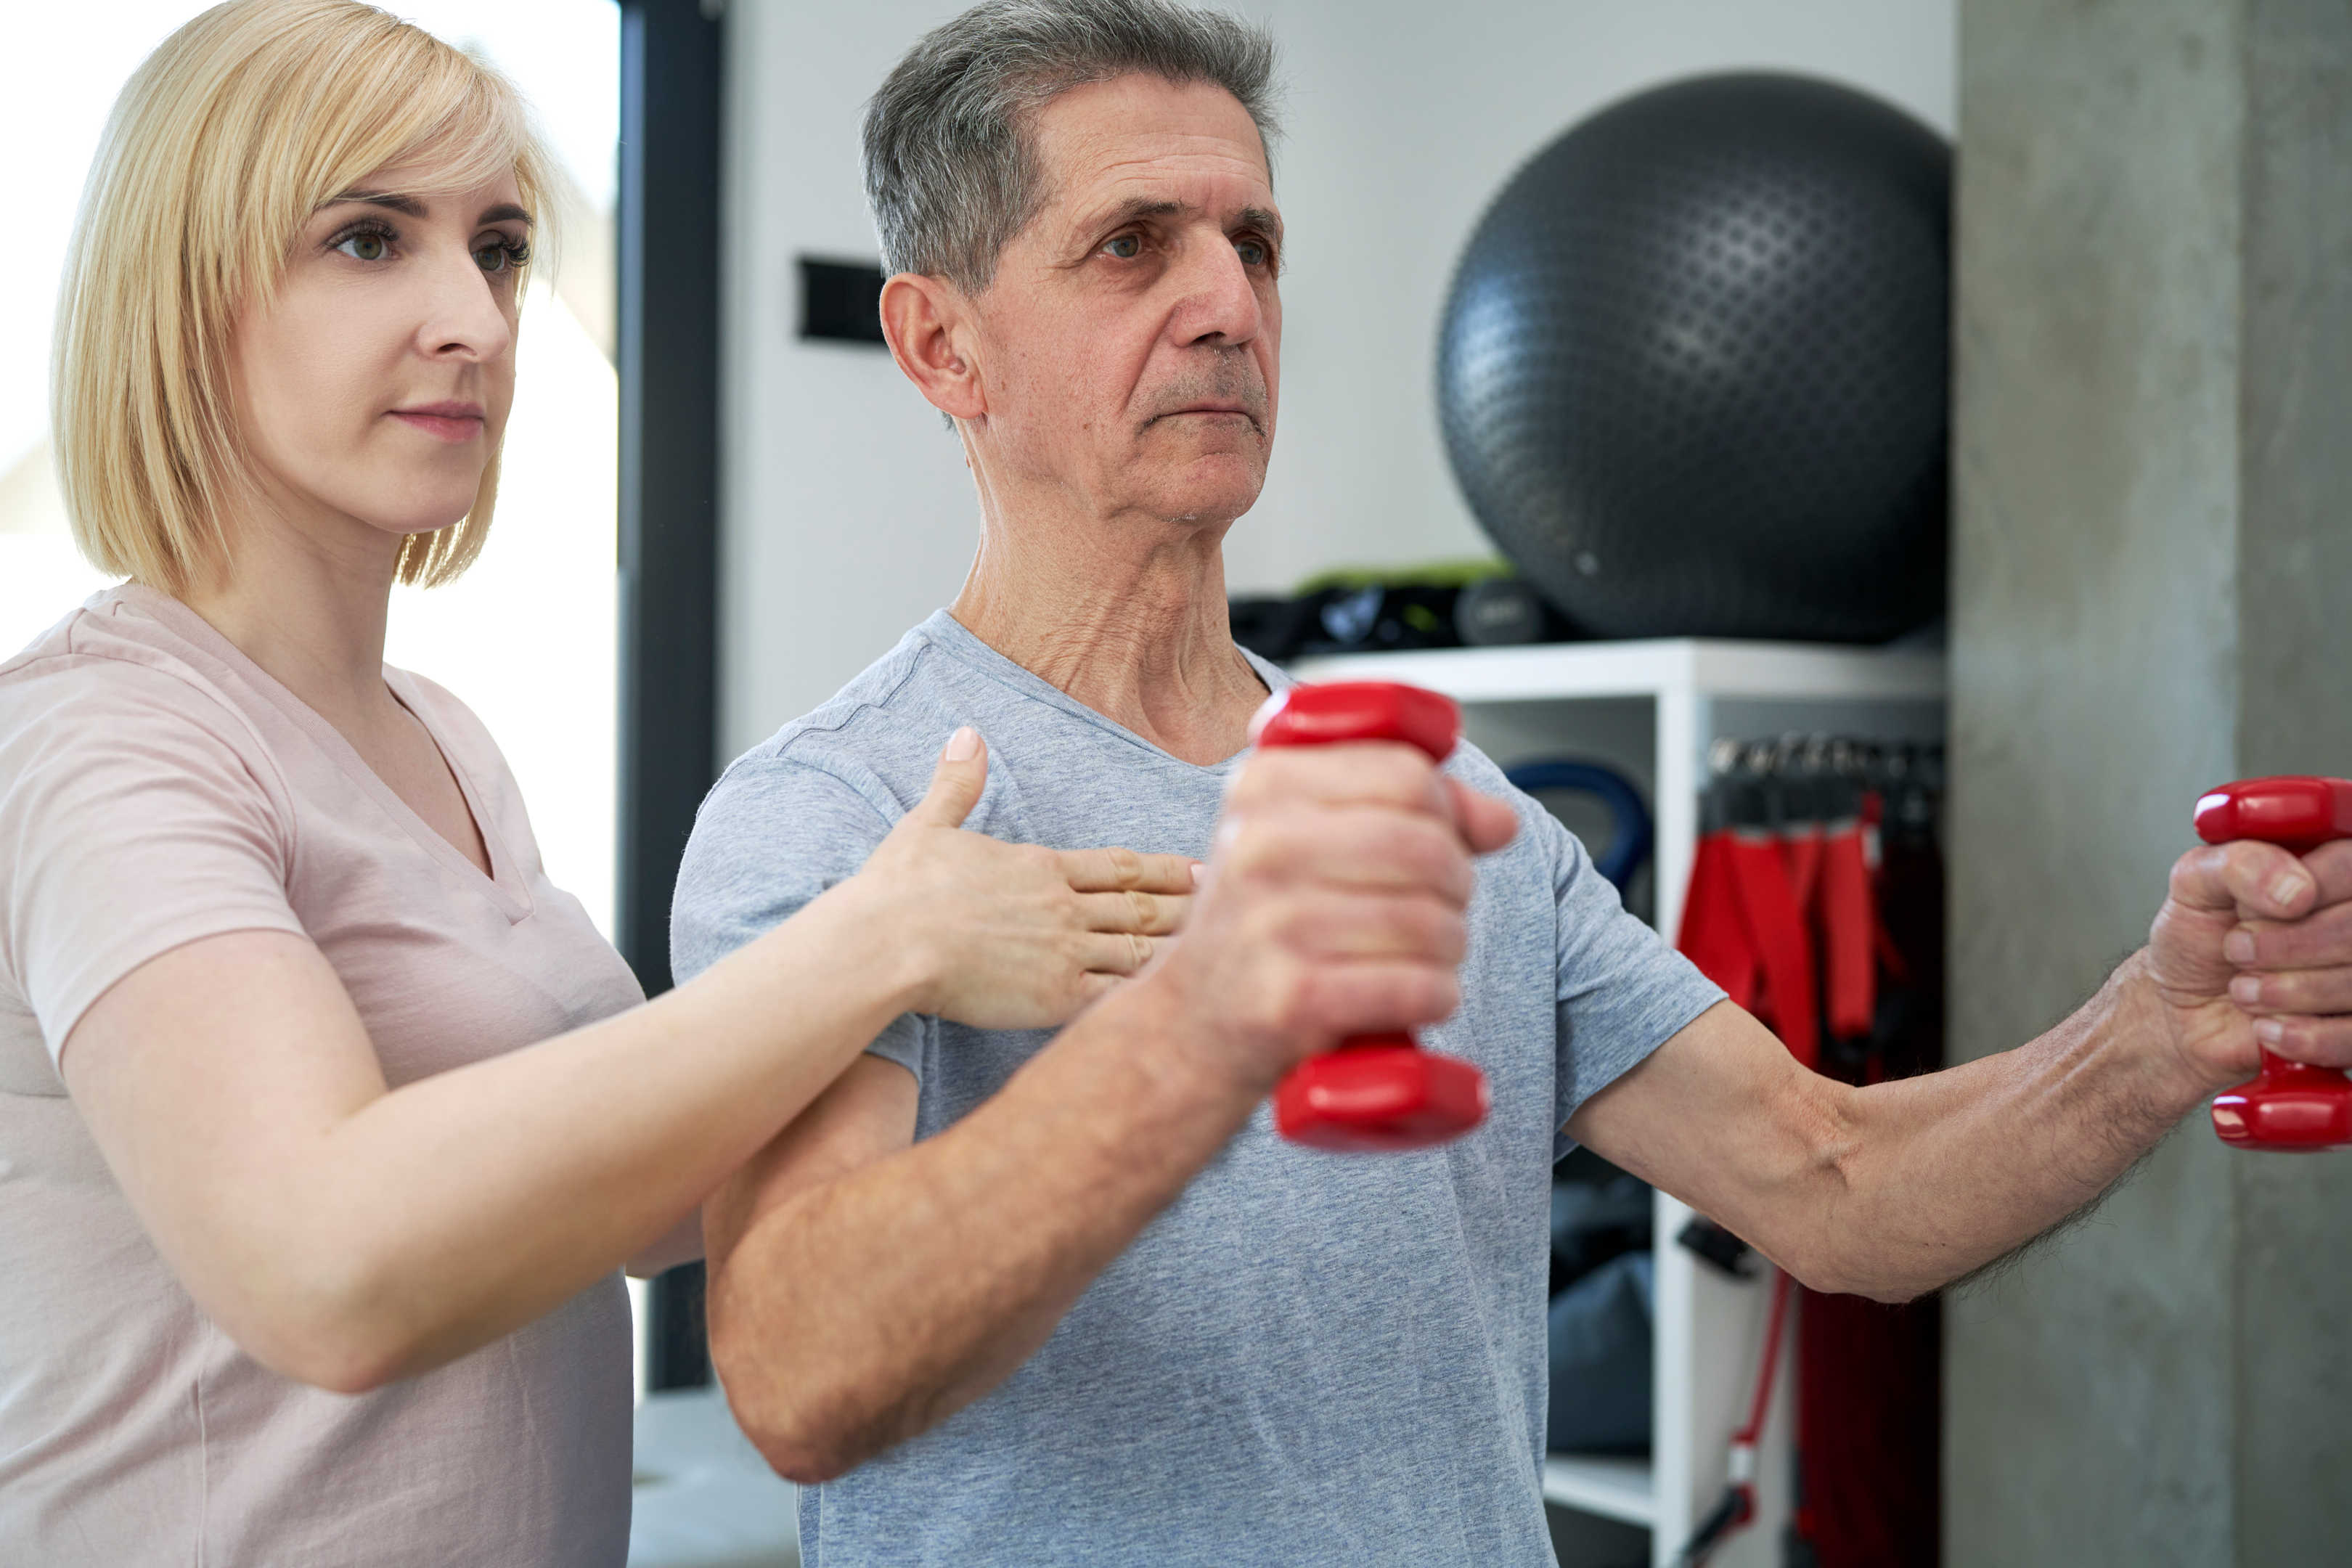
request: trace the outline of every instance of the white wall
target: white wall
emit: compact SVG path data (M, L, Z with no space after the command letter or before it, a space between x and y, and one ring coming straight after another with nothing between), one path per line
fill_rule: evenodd
M1229 578L1235 590L1283 590L1322 567L1493 553L1454 487L1437 429L1432 372L1437 319L1453 265L1478 214L1517 164L1569 125L1617 97L1690 73L1780 68L1839 79L1886 97L1949 135L1955 95L1955 0L1461 0L1442 6L1386 0L1253 0L1240 7L1275 30L1290 89L1276 176L1287 229L1284 374L1276 451L1264 499L1229 538ZM961 8L950 0L863 0L856 6L809 7L777 0L736 0L731 5L727 333L729 386L721 744L730 756L816 704L956 591L971 548L974 506L959 447L879 350L795 342L795 255L872 258L877 251L859 193L856 135L863 100L917 36Z

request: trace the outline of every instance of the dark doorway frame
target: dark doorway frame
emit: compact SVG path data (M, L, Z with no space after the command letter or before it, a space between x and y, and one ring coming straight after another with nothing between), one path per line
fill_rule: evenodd
M619 435L619 698L614 941L650 997L671 988L667 931L671 894L696 811L717 774L719 353L719 225L724 27L710 0L622 0L620 174L617 210ZM710 1381L700 1264L688 1265L653 1282L647 1383L655 1389L701 1385Z

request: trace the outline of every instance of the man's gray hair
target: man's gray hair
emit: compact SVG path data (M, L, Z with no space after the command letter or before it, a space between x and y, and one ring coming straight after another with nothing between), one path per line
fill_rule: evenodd
M1047 195L1033 142L1035 112L1055 97L1078 86L1139 72L1180 84L1208 82L1228 90L1250 114L1268 154L1276 133L1274 45L1266 33L1226 14L1157 0L984 0L924 37L894 68L867 105L863 130L864 182L887 272L944 276L971 294L989 286L1002 248L1025 227Z

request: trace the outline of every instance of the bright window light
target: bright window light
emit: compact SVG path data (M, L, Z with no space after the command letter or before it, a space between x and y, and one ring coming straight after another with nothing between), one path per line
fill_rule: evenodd
M565 176L557 197L566 235L555 279L534 283L523 309L516 393L494 529L481 561L456 585L395 594L387 659L438 680L475 709L501 745L521 784L549 873L610 933L614 855L616 384L613 370L612 222L618 122L619 16L614 0L394 0L396 12L506 69L530 100ZM107 583L75 553L54 479L47 437L47 381L52 308L80 190L116 92L152 47L205 6L184 0L119 0L101 7L37 5L10 14L10 48L0 56L0 139L44 152L17 171L18 218L0 256L0 297L36 306L0 312L0 656L22 647Z

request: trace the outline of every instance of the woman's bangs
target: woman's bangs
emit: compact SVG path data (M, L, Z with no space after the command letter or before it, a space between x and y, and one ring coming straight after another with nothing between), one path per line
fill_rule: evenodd
M535 139L520 94L493 68L415 28L402 26L397 40L405 60L368 63L365 85L354 81L355 97L375 99L367 132L353 139L347 153L368 167L339 169L338 190L386 168L415 170L421 178L403 181L404 195L431 195L476 188L510 174L527 181L535 172Z

